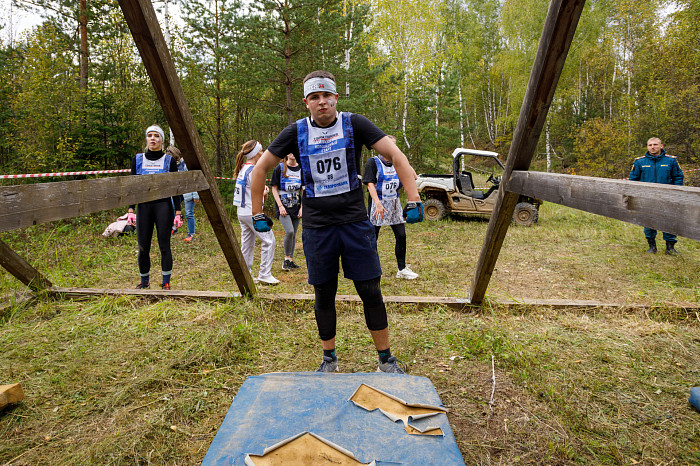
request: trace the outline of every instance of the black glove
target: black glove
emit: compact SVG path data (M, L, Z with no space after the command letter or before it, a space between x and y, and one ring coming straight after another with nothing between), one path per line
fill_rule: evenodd
M267 215L263 213L259 213L252 217L254 229L259 232L265 232L270 231L273 225L273 221Z
M403 210L403 217L406 222L410 224L413 223L417 223L422 221L424 216L422 202L416 202L412 201L407 203Z

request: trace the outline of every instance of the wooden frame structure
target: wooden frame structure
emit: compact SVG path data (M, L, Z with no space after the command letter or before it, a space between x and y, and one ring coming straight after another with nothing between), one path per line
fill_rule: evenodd
M482 305L519 193L555 203L700 240L700 189L598 178L554 174L528 171L577 25L586 0L552 0L548 13L506 164L498 199L487 229L468 299L448 298L387 297L386 301L420 303L437 302L460 308ZM190 172L175 173L51 183L0 188L0 232L194 191L198 192L215 234L242 295L254 295L256 290L242 256L238 242L206 158L203 147L150 0L118 0L169 124L177 140ZM86 290L56 287L25 260L0 240L0 265L33 290L48 290L61 295L125 294L116 290ZM229 293L194 292L206 300L234 297ZM287 299L313 299L312 295L287 295ZM579 301L571 304L579 307L597 304ZM341 300L353 301L354 297L337 297ZM144 295L143 291L131 290L131 294ZM172 296L183 294L170 292L161 295Z

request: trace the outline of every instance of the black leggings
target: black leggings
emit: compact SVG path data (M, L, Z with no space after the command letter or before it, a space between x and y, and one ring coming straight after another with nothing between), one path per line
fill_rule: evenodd
M314 285L315 297L314 311L320 338L324 341L333 339L336 334L336 318L335 297L337 292L338 278L336 277L320 285ZM380 283L381 276L374 279L354 282L355 287L363 303L366 324L369 330L374 331L383 330L388 327L387 315L381 292Z
M156 227L158 243L161 254L161 267L163 272L172 272L173 262L170 241L171 231L174 219L174 212L171 198L159 200L138 204L136 214L136 227L137 239L139 248L138 253L138 260L139 270L142 275L149 274L151 265L150 254L151 243L153 235L153 227Z
M400 224L390 225L395 237L395 254L397 261L398 270L403 270L406 266L406 261L405 263L407 245L406 236L405 225L401 222ZM381 226L375 226L375 233L378 239L378 237Z

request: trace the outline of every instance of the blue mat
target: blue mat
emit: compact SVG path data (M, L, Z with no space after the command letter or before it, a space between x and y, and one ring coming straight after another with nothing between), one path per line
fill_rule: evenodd
M262 455L265 449L302 432L310 432L352 452L359 461L367 464L375 459L377 465L403 464L408 465L465 465L450 427L446 414L442 413L412 423L422 429L428 426L441 428L445 436L409 435L401 421L393 422L378 410L367 411L348 400L362 383L388 393L410 404L442 406L440 399L430 380L424 377L379 373L327 374L308 372L274 373L248 377L241 386L203 461L203 465L243 465L247 454Z

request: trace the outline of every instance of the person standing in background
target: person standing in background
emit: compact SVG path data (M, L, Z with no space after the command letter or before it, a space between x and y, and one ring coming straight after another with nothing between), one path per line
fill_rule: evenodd
M173 262L170 242L172 226L178 228L182 226L180 207L181 197L179 195L138 204L138 217L134 213L134 205L129 206L127 218L129 224L135 225L138 245L138 261L140 276L140 282L136 288L141 289L150 287L150 250L154 227L156 228L158 243L161 254L162 279L161 288L165 290L171 290L170 284ZM148 175L178 171L176 160L170 155L163 153L164 139L164 132L158 125L152 125L146 129L146 152L137 154L132 160L131 169L131 175Z
M184 239L185 242L189 243L193 241L195 233L195 218L194 214L195 202L199 201L199 196L197 192L184 193L182 197L183 197L185 208L185 214L188 230L188 234ZM178 171L189 171L179 149L174 146L168 146L166 149L166 153L174 157L178 160Z
M249 140L244 144L237 156L233 177L236 178L233 203L237 208L237 215L241 230L241 250L248 269L252 276L252 271L256 236L261 242L261 258L258 276L254 281L272 285L280 283L271 273L276 243L273 232L269 230L264 232L256 231L253 224L251 189L251 174L257 162L263 154L261 143L255 140ZM270 189L265 185L264 196Z
M284 252L285 256L282 269L288 271L300 268L293 260L297 231L302 212L301 199L301 168L293 154L289 153L274 169L270 183L275 203L276 214L285 231L284 244Z
M371 206L369 212L370 221L375 226L377 240L381 226L391 226L395 239L395 254L398 270L396 274L396 278L415 280L419 275L410 269L406 262L407 239L404 219L399 194L402 185L392 164L382 154L369 158L365 166L363 181L367 186L371 201ZM396 145L396 140L394 136L386 136Z
M628 180L683 186L684 175L677 161L676 157L666 154L661 140L657 137L652 137L647 142L647 151L645 155L637 158L634 162L632 170ZM646 253L657 253L656 237L657 235L657 230L645 226L644 231L649 247ZM677 241L677 236L663 231L663 238L666 243L666 249L665 254L674 256L679 254L674 247Z

